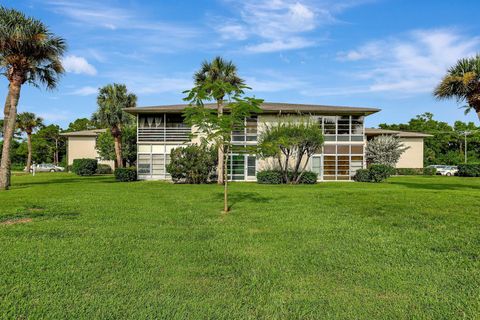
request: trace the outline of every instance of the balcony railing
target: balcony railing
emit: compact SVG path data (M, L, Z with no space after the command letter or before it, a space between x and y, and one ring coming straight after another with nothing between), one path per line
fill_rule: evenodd
M138 128L138 141L141 142L186 142L190 140L191 131L191 127L168 127L164 128L160 127L156 128L152 127L150 128Z

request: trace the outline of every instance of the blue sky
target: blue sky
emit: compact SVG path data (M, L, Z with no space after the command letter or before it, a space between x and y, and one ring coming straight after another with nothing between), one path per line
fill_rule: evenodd
M451 1L445 0L410 1L406 0L286 0L148 1L130 0L126 1L8 0L1 4L20 10L45 22L53 32L67 39L69 50L63 61L67 71L58 89L51 92L24 86L18 111L31 111L43 116L47 123L58 123L64 127L78 117L89 117L96 108L97 87L114 82L125 83L131 91L137 94L139 106L181 103L182 91L191 88L193 74L203 60L219 55L236 62L241 75L253 89L251 94L267 101L377 107L384 110L368 118L367 126L373 126L383 122L403 122L420 113L432 111L438 119L452 123L456 120L479 122L473 113L466 116L455 101L439 102L432 98L431 92L448 67L459 58L480 52L480 26L478 22L479 2L475 0ZM1 85L5 96L7 83L3 78Z

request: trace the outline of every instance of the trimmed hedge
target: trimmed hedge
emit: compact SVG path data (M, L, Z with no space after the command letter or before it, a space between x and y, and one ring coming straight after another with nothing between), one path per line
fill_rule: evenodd
M317 182L318 175L316 172L308 171L304 171L300 179L299 183L302 184L316 184Z
M264 171L259 171L257 174L257 183L262 184L282 184L284 180L282 171L276 170L262 170Z
M281 184L286 183L283 172L279 170L264 170L257 173L257 183L262 184ZM317 183L318 174L314 172L310 171L304 171L299 181L299 184L313 184ZM289 172L290 178L293 173Z
M435 168L431 168L431 167L429 168L424 168L423 171L423 175L431 176L436 175L437 169Z
M371 182L370 173L371 172L367 169L358 169L355 174L353 178L354 178L354 181L361 182Z
M72 167L72 171L76 174L82 176L90 176L95 174L97 169L98 164L96 159L89 159L85 158L83 159L74 159L73 162Z
M136 181L137 179L137 171L135 167L130 167L128 168L119 168L115 169L114 174L116 181L123 182L127 182Z
M372 182L377 183L382 182L388 178L395 173L395 169L387 165L379 164L372 164L366 169L358 169L353 179L358 182Z
M111 166L104 164L98 164L97 167L96 174L112 174L112 170Z
M467 177L480 177L480 164L462 164L458 165L458 176Z

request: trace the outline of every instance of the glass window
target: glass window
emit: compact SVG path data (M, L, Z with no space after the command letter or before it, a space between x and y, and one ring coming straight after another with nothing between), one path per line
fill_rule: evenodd
M337 153L340 154L350 154L350 145L338 145L337 148Z
M315 172L320 175L321 173L321 157L319 156L314 156L310 159L312 159L312 166L311 170L314 172Z
M340 116L338 119L338 135L349 135L350 133L350 116Z
M150 160L150 155L139 154L138 157L138 165L137 163L138 170L138 174L150 174L151 167Z
M336 154L336 145L324 145L324 154Z
M327 116L329 117L324 117L324 134L327 135L335 135L336 133L336 117L334 116Z
M352 145L351 148L351 153L354 154L363 154L363 145Z
M251 177L255 177L256 175L256 157L254 156L248 156L247 159L247 176Z
M363 137L363 132L364 118L363 116L352 116L352 135L362 135Z

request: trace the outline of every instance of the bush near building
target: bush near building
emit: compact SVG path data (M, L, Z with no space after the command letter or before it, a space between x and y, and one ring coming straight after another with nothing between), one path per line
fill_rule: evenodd
M119 168L115 169L114 174L116 181L123 182L129 182L136 181L137 179L137 171L135 167L128 167L126 168Z
M289 172L290 183L285 180L285 179L283 170L276 170L264 170L257 173L257 183L262 184L276 184L291 183L292 181L293 172ZM317 173L310 171L304 171L301 176L298 183L301 184L313 184L317 183L318 175Z
M97 160L84 158L85 159L75 159L73 162L72 167L72 171L76 174L82 176L90 176L95 174L97 169L98 163L97 165Z
M480 177L480 164L462 164L458 165L458 176L467 177Z

